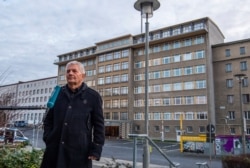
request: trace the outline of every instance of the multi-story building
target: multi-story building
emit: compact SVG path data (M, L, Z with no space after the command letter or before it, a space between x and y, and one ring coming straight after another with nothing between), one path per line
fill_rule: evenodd
M219 44L212 46L213 54L214 73L215 95L215 102L216 124L216 132L222 134L231 135L229 134L237 135L241 134L242 128L242 124L245 128L248 135L250 134L250 127L249 123L250 117L250 94L249 79L250 73L249 69L250 55L250 39L246 39L237 41ZM242 123L242 117L241 115L242 111L244 113L243 118L244 116L246 120L246 124ZM246 75L239 81L238 77L234 76L238 74ZM238 83L241 82L241 85ZM240 99L240 95L242 96Z
M57 77L49 77L47 78L40 79L29 81L23 82L19 82L14 84L2 86L0 86L0 95L1 99L6 101L6 102L1 103L1 106L25 107L30 107L34 106L38 107L42 107L46 108L46 105L49 98L53 89L57 84ZM1 119L6 123L11 123L14 121L19 120L23 120L27 122L29 124L36 124L42 122L43 117L44 115L45 109L41 109L31 110L26 109L22 110L18 109L16 110L5 110L3 111L5 112L0 114L4 114L4 119L2 116ZM8 100L7 102L6 99L6 95L10 95Z
M224 37L217 25L207 17L155 30L150 32L149 71L149 99L147 100L149 105L149 133L152 138L160 138L163 131L165 139L176 139L179 133L192 134L206 133L206 128L209 123L215 124L215 107L213 62L212 51L212 45L218 44L224 42ZM145 81L145 35L141 34L133 36L129 34L124 36L111 39L105 41L99 42L94 46L63 54L58 56L59 60L55 62L59 69L58 80L59 85L65 83L64 71L66 63L72 60L77 60L81 62L85 65L87 76L86 81L89 86L99 91L103 98L106 133L107 136L126 137L128 133L145 133L144 123Z

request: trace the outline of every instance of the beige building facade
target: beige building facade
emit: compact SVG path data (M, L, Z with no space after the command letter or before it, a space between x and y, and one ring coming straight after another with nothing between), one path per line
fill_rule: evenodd
M227 106L217 102L219 96L223 95L219 88L225 85L218 76L221 66L218 60L221 56L221 52L224 54L224 37L222 33L215 23L207 17L151 31L149 39L150 46L149 53L149 73L147 74L149 78L149 97L148 101L149 109L149 136L155 139L177 140L180 133L187 135L192 135L205 134L207 131L207 125L211 123L219 128L224 121L219 119L218 106ZM129 134L141 134L145 132L144 110L145 94L145 34L134 35L129 34L97 43L93 46L74 51L60 55L55 63L58 67L58 84L62 85L66 83L64 73L67 62L74 60L80 61L84 64L87 77L85 82L100 93L103 99L103 103L105 122L106 136L127 138ZM216 134L222 133L220 128ZM222 58L222 62L228 61ZM237 92L238 87L234 90Z
M220 44L212 46L213 54L214 73L215 95L215 102L216 124L217 134L235 135L240 135L243 127L243 125L248 136L250 133L250 95L249 79L250 73L249 69L250 55L250 38L242 40ZM238 74L246 75L240 80L234 76ZM245 124L242 123L242 118L241 113L244 113L243 117L246 119ZM243 97L240 100L240 95Z

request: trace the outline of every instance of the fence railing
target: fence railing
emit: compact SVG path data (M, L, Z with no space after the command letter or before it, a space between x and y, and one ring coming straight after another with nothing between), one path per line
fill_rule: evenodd
M137 142L138 138L140 138L147 139L152 146L155 147L156 150L168 161L169 165L170 168L176 168L180 166L180 164L175 162L172 162L168 157L162 150L153 140L149 138L147 134L128 134L129 137L133 138L134 143L133 146L133 168L136 168L137 160Z

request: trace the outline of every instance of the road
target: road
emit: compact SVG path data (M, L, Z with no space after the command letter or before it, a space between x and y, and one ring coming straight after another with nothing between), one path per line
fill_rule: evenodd
M210 168L218 168L222 167L221 158L213 156L208 156L203 154L189 153L181 153L179 150L179 144L175 143L157 141L156 143L168 157L172 162L180 163L180 168L192 168L199 167L194 163L199 162L207 162ZM133 159L133 140L110 139L106 139L106 141L103 150L102 157L107 158L112 158L129 161L132 163ZM42 140L42 135L43 131L41 130L38 131L33 129L22 129L24 135L28 137L33 145L34 143L34 147L41 148L45 148L44 142ZM165 166L169 164L164 157L153 147L150 156L150 163L157 165ZM137 162L142 162L143 150L143 144L139 143L137 146Z

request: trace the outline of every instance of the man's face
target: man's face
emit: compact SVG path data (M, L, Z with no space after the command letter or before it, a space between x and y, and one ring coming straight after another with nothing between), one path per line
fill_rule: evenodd
M77 85L77 86L81 84L85 76L85 75L81 73L79 66L77 65L71 64L73 65L69 65L66 71L66 75L67 83L70 85Z

